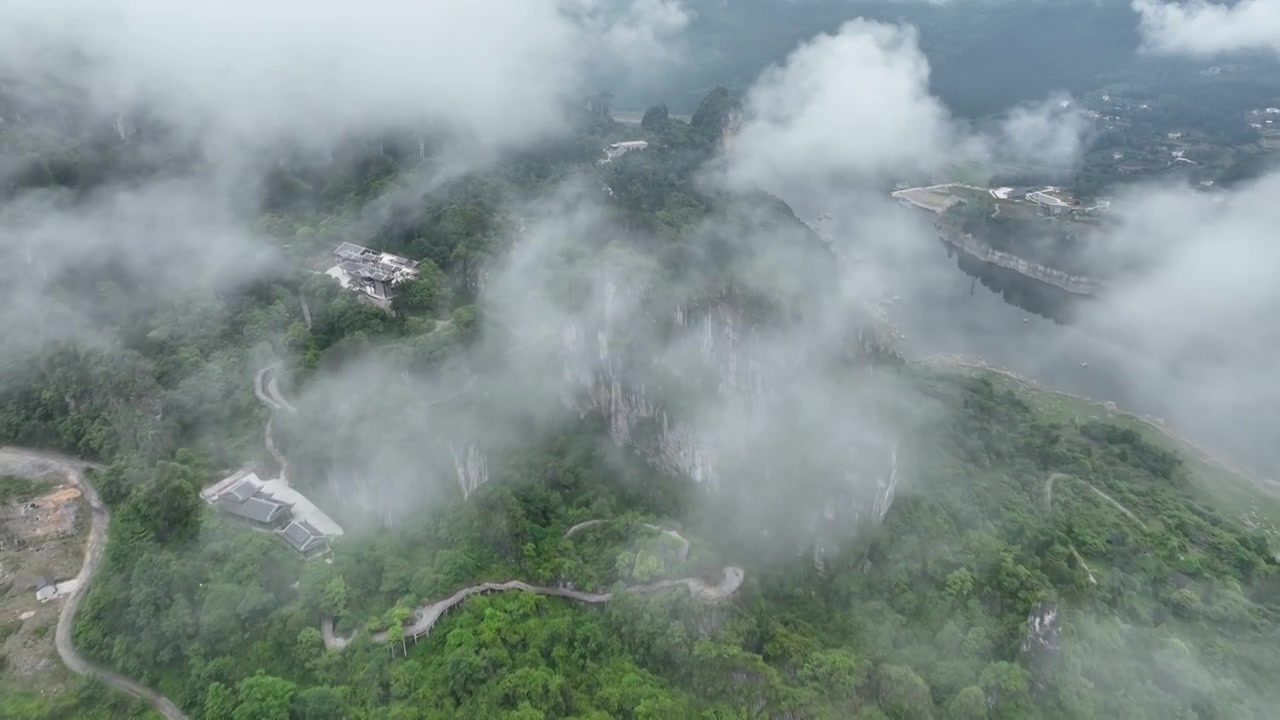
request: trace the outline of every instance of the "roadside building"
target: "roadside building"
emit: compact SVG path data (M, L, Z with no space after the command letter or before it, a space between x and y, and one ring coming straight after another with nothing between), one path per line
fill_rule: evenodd
M56 585L50 577L42 576L37 579L33 585L36 593L36 597L39 602L45 602L57 596L57 590Z

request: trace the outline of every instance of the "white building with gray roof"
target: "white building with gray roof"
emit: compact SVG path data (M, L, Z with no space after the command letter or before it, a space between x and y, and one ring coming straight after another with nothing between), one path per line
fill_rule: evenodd
M216 499L216 505L226 513L259 526L270 528L276 527L288 519L291 505L261 492L264 484L254 473L250 473Z
M296 550L305 556L310 557L323 552L328 549L328 536L305 520L294 520L282 529L275 531Z
M343 535L343 529L305 496L279 479L263 481L254 472L248 472L223 482L201 495L212 505L231 516L261 529L272 530L291 546L308 558L328 550L330 538Z
M337 279L343 287L357 290L377 300L386 301L392 297L396 285L418 278L418 262L393 254L374 250L348 242L342 242L334 252L336 264L325 273Z

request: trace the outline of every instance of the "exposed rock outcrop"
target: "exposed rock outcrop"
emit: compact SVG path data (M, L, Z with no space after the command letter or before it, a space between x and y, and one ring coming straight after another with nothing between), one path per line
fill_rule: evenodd
M476 442L467 443L461 451L453 442L449 442L449 449L455 465L458 483L465 501L479 487L489 481L489 474L487 458Z
M788 417L771 418L771 413L795 411L798 405L791 396L795 379L804 377L819 350L806 346L801 332L780 341L727 297L712 298L693 307L676 303L666 327L665 353L634 358L619 350L628 338L620 338L614 309L621 304L643 304L612 284L606 287L601 317L594 327L571 324L562 333L566 400L580 412L602 414L616 443L636 450L649 462L666 473L687 476L711 493L727 489L742 490L746 485L741 477L727 478L727 474L758 473L767 485L771 474L782 482L797 471L786 459L770 455L768 449L751 447L750 435L769 434L770 423L779 423L778 431L797 432L801 446L791 449L808 465L803 472L830 473L827 490L813 512L816 565L824 552L866 525L880 522L891 507L898 480L896 447L890 441L871 448L864 437L815 439L788 425ZM876 337L869 333L856 339L864 353ZM842 429L822 427L837 435Z
M1021 646L1021 651L1028 656L1028 662L1038 689L1043 689L1046 677L1059 655L1062 644L1062 633L1061 618L1058 608L1053 603L1045 602L1036 606L1028 616L1027 627Z

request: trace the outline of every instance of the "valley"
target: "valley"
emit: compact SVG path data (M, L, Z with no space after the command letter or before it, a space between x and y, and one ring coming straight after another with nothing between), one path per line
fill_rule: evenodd
M1160 40L1162 25L1203 7L1143 2L905 5L880 0L588 2L495 0L453 7L379 0L357 7L286 1L234 11L200 0L173 6L111 0L77 9L21 0L0 6L0 257L11 270L0 297L0 717L15 720L490 720L1070 720L1094 718L1269 720L1280 699L1280 507L1275 266L1277 60L1267 47L1209 56Z

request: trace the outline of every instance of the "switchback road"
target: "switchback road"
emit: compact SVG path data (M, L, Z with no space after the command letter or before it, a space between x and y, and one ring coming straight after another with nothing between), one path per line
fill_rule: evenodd
M0 450L0 464L6 467L6 472L27 476L40 474L51 469L59 473L80 490L90 509L90 529L83 563L76 577L75 589L64 599L55 634L55 646L63 662L71 671L84 676L94 677L109 685L151 704L155 710L169 720L187 720L187 716L171 701L158 693L124 676L91 663L78 654L72 641L75 613L102 561L108 539L109 511L94 488L84 476L80 468L94 465L71 457L30 449L7 447Z

